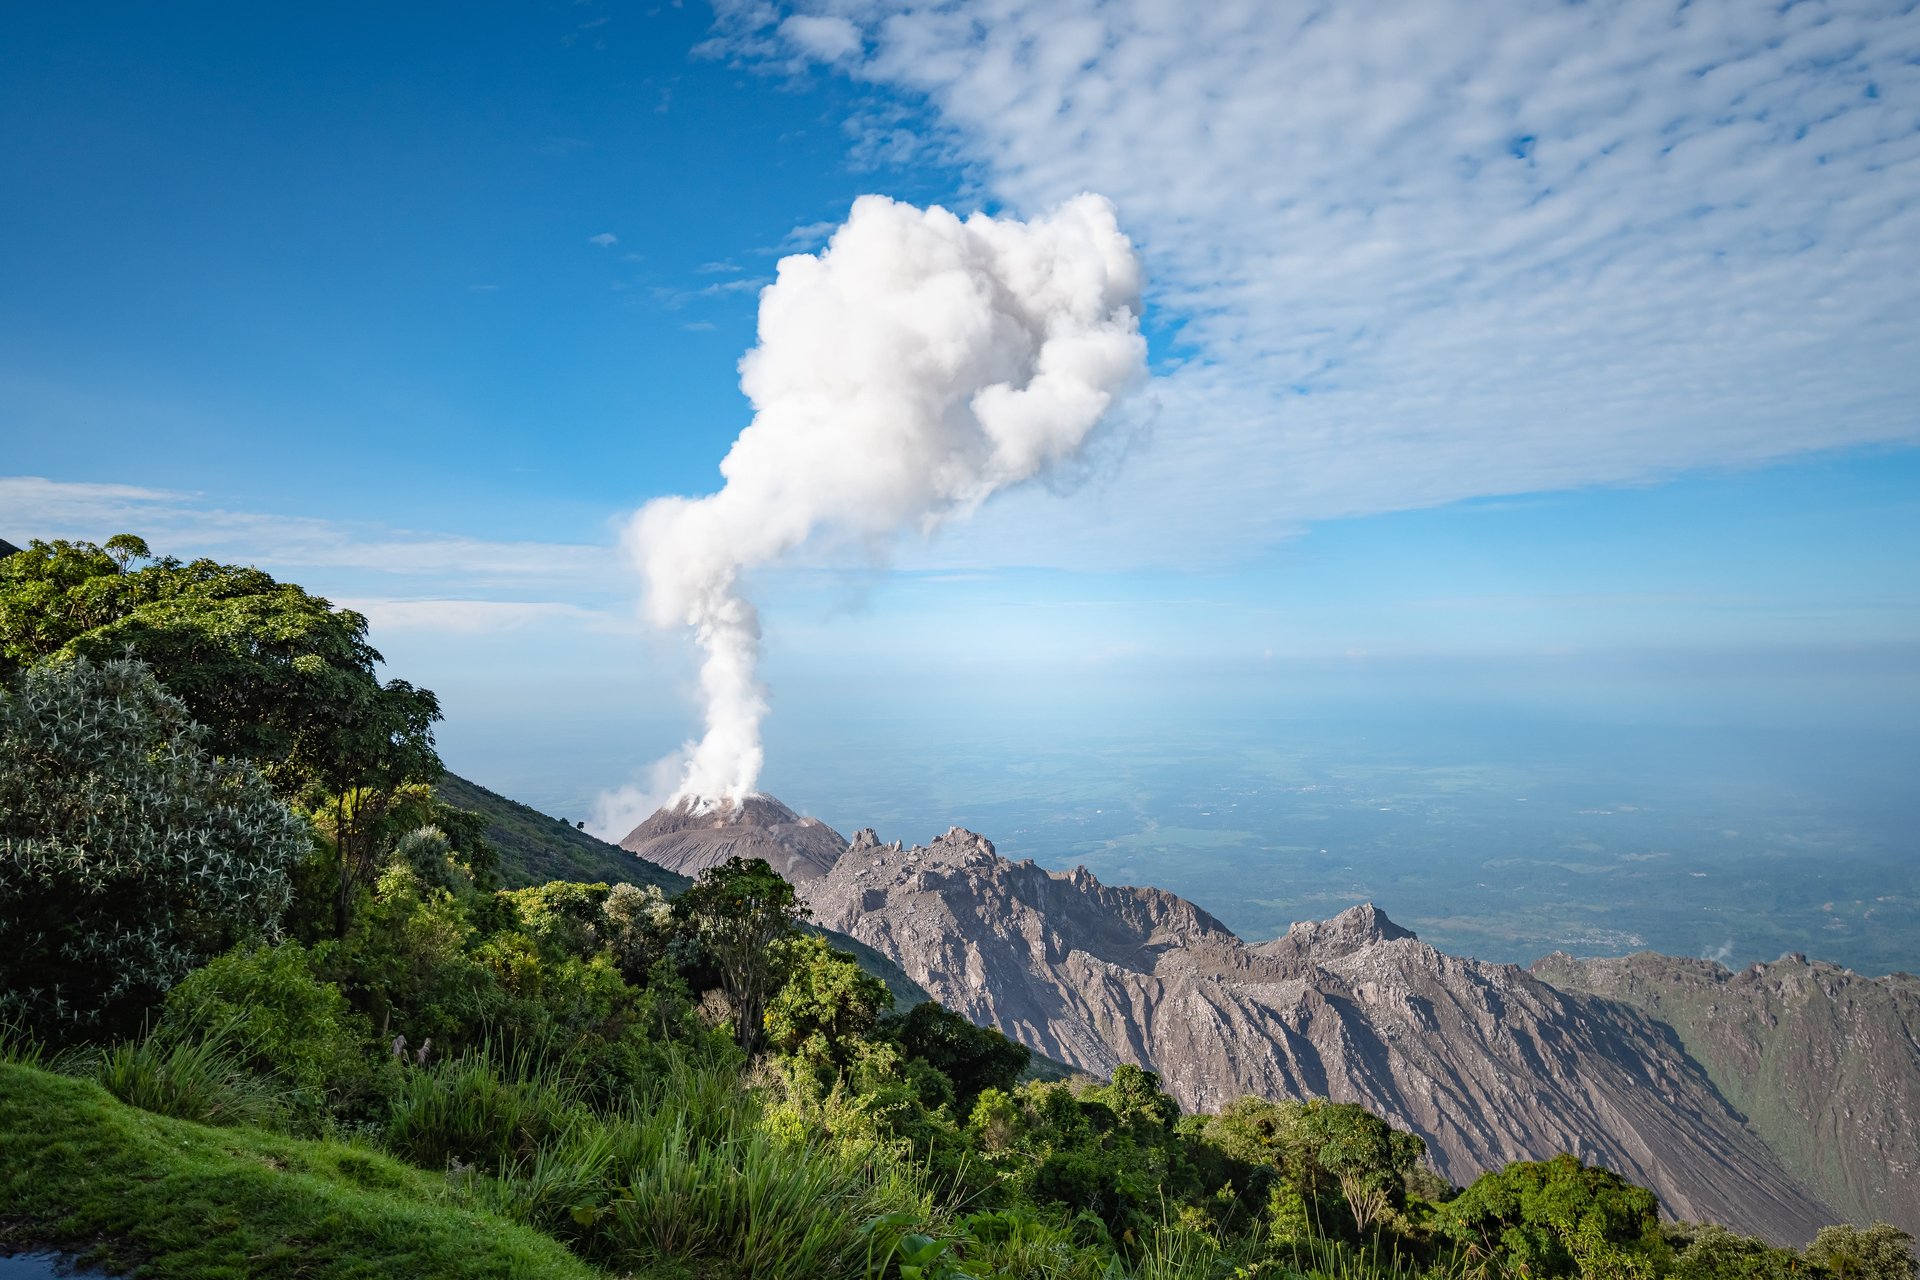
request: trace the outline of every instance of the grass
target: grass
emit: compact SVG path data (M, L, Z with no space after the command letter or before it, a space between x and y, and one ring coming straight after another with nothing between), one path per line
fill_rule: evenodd
M789 1144L773 1136L760 1122L759 1107L731 1074L682 1064L624 1111L581 1124L528 1159L500 1187L504 1210L568 1240L584 1255L614 1265L654 1266L666 1273L763 1280L801 1280L864 1275L869 1239L862 1227L895 1211L918 1223L930 1217L929 1198L912 1171L889 1160L864 1159L819 1143Z
M82 1068L65 1073L90 1077L120 1101L150 1113L210 1125L273 1125L284 1112L284 1098L271 1082L249 1072L225 1033L198 1038L154 1032L137 1041L116 1044L73 1064Z
M95 1082L54 1075L23 1064L0 1061L0 1247L46 1245L79 1250L92 1262L160 1277L338 1280L394 1276L583 1278L598 1275L554 1240L479 1207L441 1176L426 1174L354 1145L283 1138L255 1130L214 1128L151 1114L121 1103Z
M581 883L656 885L672 896L692 882L556 818L504 797L450 772L435 786L440 798L457 808L482 815L488 823L484 836L499 854L498 872L502 884L510 888L530 887L558 880Z

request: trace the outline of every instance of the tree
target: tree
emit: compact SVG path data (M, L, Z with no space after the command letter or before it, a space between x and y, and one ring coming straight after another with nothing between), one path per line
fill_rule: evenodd
M809 913L792 888L765 860L734 857L703 872L695 883L674 901L674 917L718 967L723 990L732 1002L736 1042L750 1055L760 1044L767 1001L781 984L780 949L774 945L796 935L800 921Z
M1443 1235L1487 1257L1496 1257L1537 1277L1547 1277L1627 1270L1658 1247L1658 1205L1654 1194L1603 1168L1584 1165L1573 1155L1563 1154L1545 1162L1517 1162L1483 1175L1440 1212L1437 1223Z
M976 1099L991 1088L1010 1093L1032 1059L1030 1050L992 1029L981 1027L932 1000L914 1006L898 1023L901 1046L907 1055L923 1060L943 1073L954 1087L956 1116L966 1116L972 1111Z
M398 680L381 684L374 671L382 656L366 642L367 620L252 567L150 558L144 541L123 533L101 547L87 542L40 542L0 562L0 674L47 660L139 658L209 732L208 745L216 755L252 759L285 798L318 781L333 789L374 784L397 771L407 780L432 781L441 772L430 729L440 715L434 695Z
M763 1027L774 1047L822 1070L844 1070L884 1009L890 1007L893 998L884 983L862 971L851 954L831 948L821 937L800 933L776 944L782 951L777 961L786 978L765 1009Z
M1363 1235L1391 1209L1403 1206L1406 1176L1426 1150L1422 1138L1396 1129L1358 1104L1332 1102L1315 1099L1302 1105L1295 1123L1295 1145L1311 1152L1310 1161L1334 1177L1353 1217L1356 1231Z
M1887 1223L1876 1223L1864 1229L1843 1225L1822 1228L1806 1251L1807 1261L1824 1267L1838 1280L1913 1280L1920 1275L1920 1264L1916 1263L1911 1235Z
M335 844L334 927L344 936L355 893L377 876L393 840L411 828L393 820L407 784L433 782L442 772L432 733L441 713L435 695L399 679L382 683L375 673L382 656L366 641L367 619L250 567L151 557L144 541L122 533L102 547L86 542L34 542L28 550L0 560L0 674L36 663L137 657L207 730L206 745L215 756L252 760L282 796L328 812L325 824Z
M239 942L272 936L291 895L290 870L309 848L310 832L278 799L251 764L216 759L182 701L162 688L143 664L126 660L95 664L83 659L23 672L10 693L0 691L0 956L0 1020L14 1020L55 1041L127 1029L197 964Z

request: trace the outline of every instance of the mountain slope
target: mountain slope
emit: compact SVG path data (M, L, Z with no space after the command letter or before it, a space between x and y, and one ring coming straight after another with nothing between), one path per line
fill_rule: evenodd
M639 858L566 823L448 772L435 787L441 798L457 808L481 814L489 822L484 835L499 853L499 876L505 887L516 888L559 880L586 883L628 883L657 886L671 895L691 884L690 879Z
M797 884L827 872L846 848L846 840L819 819L802 817L771 796L752 795L735 807L711 807L689 798L659 810L622 839L620 847L680 874L692 876L731 857L762 858L787 879Z
M561 880L582 883L629 883L642 886L655 885L671 897L691 884L691 879L461 777L448 772L436 787L441 798L455 807L480 814L489 821L484 835L499 853L498 873L503 886L515 888ZM852 953L865 972L884 981L893 995L896 1009L902 1011L931 997L895 962L858 939L830 930L820 930L832 945Z
M1583 991L1633 1005L1670 1026L1719 1088L1800 1177L1855 1221L1884 1220L1911 1232L1920 1232L1920 1013L1920 979L1903 973L1873 979L1794 954L1735 973L1711 962L1644 953L1622 958L1579 960L1558 952L1532 965L1533 972L1564 990Z
M1572 1151L1654 1189L1675 1216L1717 1221L1782 1242L1802 1243L1834 1215L1797 1182L1722 1097L1669 1030L1627 1004L1557 989L1517 968L1447 956L1366 906L1251 948L1196 905L1159 890L1105 886L1082 868L1062 875L1000 858L985 838L956 828L923 849L883 843L862 830L829 872L798 884L820 924L844 930L894 959L939 1001L1071 1066L1102 1074L1124 1061L1154 1068L1185 1108L1209 1111L1244 1093L1276 1097L1324 1096L1360 1102L1427 1138L1436 1169L1459 1183L1508 1162Z

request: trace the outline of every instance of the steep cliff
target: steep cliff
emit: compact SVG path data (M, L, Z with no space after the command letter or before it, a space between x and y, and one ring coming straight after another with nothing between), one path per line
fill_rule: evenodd
M1670 1030L1629 1004L1551 986L1519 968L1446 956L1366 905L1252 948L1196 905L1159 889L1107 887L1081 868L1066 874L1000 858L986 838L955 828L926 847L902 848L863 830L829 870L798 885L820 924L850 933L892 958L939 1001L1052 1057L1097 1074L1125 1061L1153 1068L1187 1109L1211 1110L1244 1093L1276 1097L1324 1096L1360 1102L1427 1138L1436 1169L1460 1183L1509 1161L1572 1151L1651 1187L1674 1216L1718 1221L1783 1242L1802 1243L1836 1215L1802 1187L1728 1103Z
M1734 972L1712 962L1644 953L1617 959L1579 960L1557 953L1532 965L1533 973L1560 987L1625 1002L1670 1026L1722 1092L1797 1175L1843 1213L1857 1221L1883 1220L1920 1233L1920 978L1901 973L1874 979L1796 954Z

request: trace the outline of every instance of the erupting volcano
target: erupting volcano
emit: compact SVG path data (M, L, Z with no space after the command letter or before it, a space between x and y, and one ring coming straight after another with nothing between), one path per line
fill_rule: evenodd
M762 858L789 881L799 884L827 874L849 846L840 834L820 820L799 815L774 797L755 792L737 803L707 802L684 796L657 811L620 841L620 847L679 874L694 876L733 857Z

